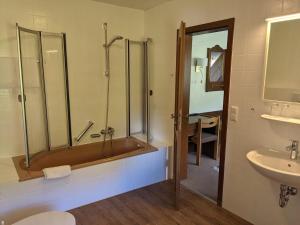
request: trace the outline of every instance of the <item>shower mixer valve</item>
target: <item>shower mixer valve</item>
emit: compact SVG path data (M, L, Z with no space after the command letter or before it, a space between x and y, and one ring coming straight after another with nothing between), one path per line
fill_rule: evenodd
M100 133L103 135L110 135L112 137L114 135L115 129L111 127L107 127L107 129L102 129Z

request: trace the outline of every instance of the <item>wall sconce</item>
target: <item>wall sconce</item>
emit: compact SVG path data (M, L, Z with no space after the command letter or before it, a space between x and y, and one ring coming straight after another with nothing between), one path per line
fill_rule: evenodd
M208 63L208 59L206 58L194 58L195 73L196 72L201 72L201 68L202 68L206 67Z

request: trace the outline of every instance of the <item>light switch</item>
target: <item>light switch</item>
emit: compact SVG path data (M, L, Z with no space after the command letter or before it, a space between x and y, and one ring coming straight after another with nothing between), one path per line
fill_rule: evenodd
M230 115L230 120L236 122L238 121L239 111L239 110L238 106L231 106Z

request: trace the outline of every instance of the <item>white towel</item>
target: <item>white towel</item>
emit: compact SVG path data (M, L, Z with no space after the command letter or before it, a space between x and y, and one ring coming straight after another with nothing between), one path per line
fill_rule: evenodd
M46 180L47 179L53 179L65 177L71 175L71 166L69 165L65 165L63 166L53 167L49 168L45 168L42 170L44 174Z

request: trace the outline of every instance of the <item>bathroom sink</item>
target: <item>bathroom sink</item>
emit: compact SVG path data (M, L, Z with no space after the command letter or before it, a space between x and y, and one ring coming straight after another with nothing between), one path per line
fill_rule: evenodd
M254 150L247 153L247 158L250 162L254 168L262 174L283 184L294 187L300 188L300 160L291 160L289 157L289 152L285 152L276 150L268 149L260 149L258 150Z

